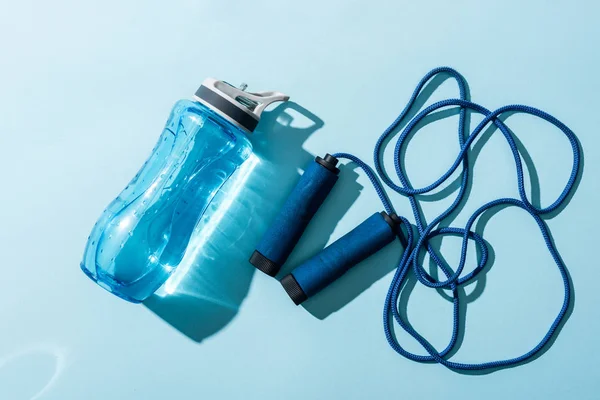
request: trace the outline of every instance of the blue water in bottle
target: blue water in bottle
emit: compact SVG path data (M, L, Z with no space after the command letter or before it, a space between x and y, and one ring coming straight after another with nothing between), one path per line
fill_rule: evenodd
M229 180L252 155L252 146L248 136L254 130L265 107L275 101L286 101L288 97L276 92L248 93L221 81L207 79L196 93L193 100L181 100L175 104L159 139L149 158L129 184L104 211L92 230L86 246L81 267L86 274L104 288L120 297L132 302L141 302L157 290L169 277L181 262L194 236L199 234L198 226L205 225L219 208L215 203L226 201L221 190Z

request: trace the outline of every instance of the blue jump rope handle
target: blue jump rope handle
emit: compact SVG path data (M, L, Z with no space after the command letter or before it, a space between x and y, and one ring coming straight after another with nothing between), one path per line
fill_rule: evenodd
M374 254L393 241L399 233L400 220L394 213L390 216L384 212L374 214L344 236L301 265L296 268L288 275L282 278L281 283L288 294L297 305L320 291L347 272L350 268Z
M331 190L338 179L339 170L336 166L338 159L328 154L324 158L318 157L307 167L300 180L287 199L284 205L256 248L250 259L250 263L263 272L271 276L275 276L285 262L299 240L310 221Z

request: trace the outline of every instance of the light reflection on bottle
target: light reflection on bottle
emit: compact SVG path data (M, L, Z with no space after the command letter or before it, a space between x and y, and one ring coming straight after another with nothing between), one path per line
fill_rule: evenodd
M207 223L203 225L200 231L194 234L189 244L189 247L177 269L164 284L164 294L174 294L183 279L189 271L195 260L205 244L209 239L224 216L230 208L241 190L253 171L260 162L260 159L255 155L250 155L246 161L241 165L239 169L231 178L231 191L228 197L218 205L214 213L210 218Z

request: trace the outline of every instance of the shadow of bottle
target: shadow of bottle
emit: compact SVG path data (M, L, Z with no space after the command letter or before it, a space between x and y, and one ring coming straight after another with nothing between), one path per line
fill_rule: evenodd
M225 212L217 218L210 233L199 239L203 242L194 246L198 251L188 251L182 262L172 276L157 292L144 302L145 306L176 329L192 340L199 342L218 332L235 318L247 294L255 270L248 260L269 224L298 180L302 169L315 158L302 147L307 138L324 125L322 120L296 103L288 102L279 105L271 111L264 112L259 125L251 137L254 153L236 174L238 181L232 183L233 176L221 190L223 194L222 203L227 203ZM332 230L324 230L315 235L314 241L326 243ZM349 199L357 199L358 193L350 195L348 191L352 185L345 188Z

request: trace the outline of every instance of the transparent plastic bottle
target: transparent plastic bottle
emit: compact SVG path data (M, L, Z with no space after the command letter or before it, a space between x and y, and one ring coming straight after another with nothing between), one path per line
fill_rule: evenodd
M149 158L138 173L120 194L104 211L92 230L86 246L81 267L86 274L104 288L124 299L133 302L141 302L150 296L165 282L182 261L199 221L209 222L216 207L211 203L225 200L219 192L228 180L252 154L252 146L248 136L255 128L265 107L274 101L287 101L289 97L277 92L247 93L244 87L238 89L222 81L207 78L197 91L193 100L180 100L174 105L163 132Z

